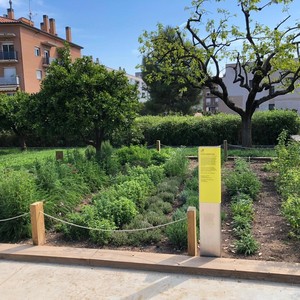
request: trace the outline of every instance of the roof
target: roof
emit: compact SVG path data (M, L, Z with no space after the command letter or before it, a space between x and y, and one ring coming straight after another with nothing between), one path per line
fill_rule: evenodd
M60 40L62 41L66 41L65 39L55 35L49 33L33 26L33 22L31 26L30 23L31 21L23 17L18 19L18 20L0 16L0 25L3 24L14 24L24 26L32 30L34 30L44 34ZM83 47L72 42L69 42L69 44L73 46L78 48L83 49Z
M0 23L22 23L19 21L14 19L10 19L5 17L0 16Z

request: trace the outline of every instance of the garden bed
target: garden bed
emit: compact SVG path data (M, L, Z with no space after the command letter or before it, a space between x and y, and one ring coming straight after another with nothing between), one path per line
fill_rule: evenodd
M226 217L222 224L222 257L229 258L233 258L290 262L300 262L300 241L288 238L290 227L281 214L281 200L279 195L276 191L274 180L276 176L275 172L265 171L265 162L257 161L251 163L251 169L256 173L262 184L262 188L257 200L254 203L255 214L252 232L255 239L259 244L259 248L256 254L249 256L240 255L236 253L235 244L236 239L232 230L232 218L229 205L229 197L224 189L223 191L222 200L222 211L226 213ZM174 248L166 240L162 240L155 244L136 247L117 247L105 246L102 248L110 249L142 251L148 252L165 253L188 254L185 250L181 251ZM66 241L61 233L51 231L47 233L47 244L55 246L85 247L90 248L99 248L99 246L87 241L76 242ZM230 161L225 164L226 169L233 169L233 162ZM197 160L191 160L190 165L194 169L197 165ZM31 243L30 239L22 242Z
M279 194L277 193L274 181L276 173L265 171L265 162L255 161L257 162L251 162L251 169L256 173L262 184L262 189L256 201L254 201L254 207L255 213L252 232L255 239L259 244L259 249L256 254L247 257L247 259L264 260L291 262L300 262L300 241L294 239L290 239L288 236L291 229L287 222L283 217L281 213L281 204L282 202ZM245 258L245 256L236 254L234 246L235 238L233 235L231 223L232 221L229 206L229 198L224 191L222 208L227 213L227 219L223 222L222 231L222 257L233 258ZM226 168L232 168L233 162L231 161L226 163Z

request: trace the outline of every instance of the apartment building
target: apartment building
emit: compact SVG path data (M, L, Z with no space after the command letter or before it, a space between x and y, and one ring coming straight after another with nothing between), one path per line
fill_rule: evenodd
M120 71L124 71L125 73L125 75L128 79L129 83L133 85L137 85L138 92L138 96L139 102L143 103L149 100L150 99L150 95L148 91L145 83L142 78L142 73L140 72L136 72L135 75L133 75L126 73L125 69L119 68ZM115 69L108 67L106 67L107 70L112 71L116 71ZM99 63L99 60L97 60L97 63Z
M248 93L245 89L239 86L239 83L234 83L235 75L234 64L226 64L226 71L223 77L223 80L228 90L229 98L239 107L245 109ZM296 88L294 92L274 98L260 105L257 111L263 111L277 109L285 109L296 110L300 115L300 88ZM224 102L215 96L210 93L209 89L206 89L204 92L203 110L207 112L209 111L213 113L217 112L230 113L234 114L236 113L226 106ZM259 98L266 95L273 90L268 90L260 93L258 95ZM249 83L250 85L253 76L252 74L248 74Z
M55 20L44 14L40 28L35 27L33 21L23 17L15 19L14 9L12 7L12 1L9 1L10 7L5 15L0 18L0 93L12 94L19 90L31 93L39 92L41 80L46 76L47 68L54 59L57 58L57 48L63 47L66 42L69 43L72 60L81 57L81 51L82 47L72 42L71 28L66 26L66 37L62 38L57 35Z

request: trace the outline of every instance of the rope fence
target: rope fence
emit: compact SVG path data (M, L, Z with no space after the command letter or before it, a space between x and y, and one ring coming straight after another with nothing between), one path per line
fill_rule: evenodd
M122 230L118 229L111 229L93 228L84 226L72 223L55 217L50 215L43 212L40 212L45 216L49 218L60 222L68 225L76 227L93 231L110 232L136 232L143 231L152 230L168 226L172 224L178 223L182 221L187 220L187 217L177 220L167 223L155 226L148 227L144 228L132 229L126 229Z
M27 213L25 213L21 215L5 219L1 219L0 222L5 222L21 218L26 216L30 214L29 212Z
M111 229L93 228L79 225L57 218L46 213L44 213L44 205L43 200L39 202L35 202L30 205L30 212L17 216L1 220L0 222L4 222L24 217L30 214L31 221L31 225L32 237L33 245L44 245L46 242L45 217L49 218L68 225L84 229L96 231L109 232L138 232L142 231L153 230L164 227L181 222L187 221L188 256L197 256L196 219L196 207L190 207L188 208L186 217L163 224L158 225L144 228L130 229Z

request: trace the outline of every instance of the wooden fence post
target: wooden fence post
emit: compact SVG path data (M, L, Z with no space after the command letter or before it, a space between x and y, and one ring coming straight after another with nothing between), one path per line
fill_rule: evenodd
M161 149L161 145L160 140L157 140L156 143L156 148L159 153Z
M197 235L196 216L196 209L197 208L189 206L187 211L188 227L188 255L191 256L197 256L198 249L197 246Z
M41 245L45 244L46 240L45 239L45 229L44 216L43 212L44 212L43 206L43 202L36 202L32 204L31 203L30 209L31 219L32 231L32 235L33 245Z
M63 160L63 151L56 151L56 160Z
M224 155L224 161L227 161L228 159L228 145L227 140L225 140L223 141Z

